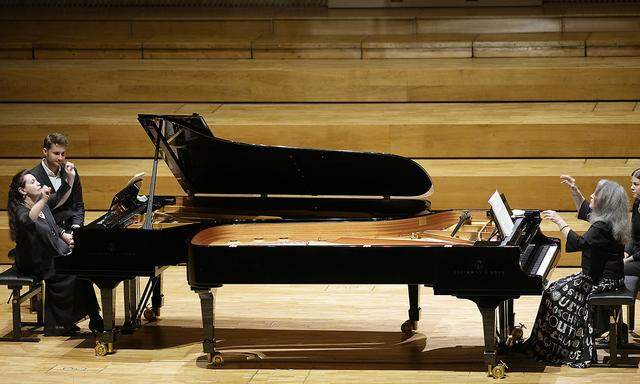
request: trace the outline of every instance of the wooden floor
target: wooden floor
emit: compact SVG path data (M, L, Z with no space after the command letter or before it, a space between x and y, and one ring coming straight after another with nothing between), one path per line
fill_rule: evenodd
M186 283L184 267L171 267L165 274L165 304L161 320L156 324L147 324L135 334L120 337L117 354L96 359L93 352L93 336L41 338L41 343L0 343L0 368L3 383L39 382L44 383L106 383L127 381L133 383L342 383L366 382L377 383L455 382L476 383L488 382L482 361L482 332L480 315L472 302L447 296L433 296L431 289L424 288L421 303L423 311L418 333L411 340L404 340L398 327L406 318L407 302L405 286L363 285L310 285L226 286L219 290L217 318L219 345L226 358L226 365L221 369L207 369L200 342L202 338L199 301ZM540 366L528 360L505 357L510 368L505 382L532 383L638 382L638 368L603 368L577 369ZM540 297L525 297L516 302L517 321L523 322L530 332ZM10 306L4 303L0 307L0 331L6 334L10 328ZM577 270L565 268L554 271L553 280ZM87 321L80 326L87 330ZM632 356L629 362L637 364Z

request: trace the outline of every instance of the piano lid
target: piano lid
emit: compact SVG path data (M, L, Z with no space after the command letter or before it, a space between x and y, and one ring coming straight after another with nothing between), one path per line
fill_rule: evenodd
M140 114L137 118L154 144L160 135L160 146L164 159L186 193L190 195L216 195L276 197L361 197L416 198L424 200L431 193L432 183L428 174L420 165L409 159L395 155L346 151L311 149L239 143L215 137L201 115L155 115Z

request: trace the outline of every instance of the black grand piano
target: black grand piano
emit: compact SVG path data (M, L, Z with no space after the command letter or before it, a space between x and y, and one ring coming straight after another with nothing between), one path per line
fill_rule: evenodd
M473 300L480 310L484 324L485 362L495 365L496 342L507 335L514 322L512 300L522 295L540 295L558 254L558 240L546 237L539 230L540 217L538 211L529 211L517 219L510 236L490 239L480 231L474 236L450 236L451 228L462 226L464 213L460 211L432 212L427 197L432 191L431 178L417 163L403 157L384 154L321 150L245 144L216 138L201 116L195 115L139 115L139 121L157 148L149 196L138 197L135 182L124 189L114 200L126 201L75 234L77 244L72 257L57 265L63 271L93 280L102 290L106 333L98 341L96 352L108 351L114 341L113 322L113 291L120 281L131 282L137 276L152 277L137 305L130 299L130 323L136 323L152 290L157 292L162 269L166 266L187 262L189 285L200 295L205 335L204 350L212 364L222 364L222 355L215 349L214 326L214 291L224 284L332 284L401 284L409 286L409 319L401 325L404 332L415 332L420 314L419 285L433 286L434 292ZM186 193L185 197L153 196L158 158L163 158ZM496 326L496 310L500 306L500 330ZM145 217L144 224L136 224L132 217ZM155 310L162 301L156 299Z
M539 230L540 216L538 211L528 211L516 219L513 230L507 236L491 240L479 234L473 238L453 237L448 231L455 226L457 231L467 217L463 211L431 212L427 197L432 191L432 182L425 170L412 160L393 155L252 145L231 142L212 137L203 137L181 147L184 167L182 176L199 181L196 196L232 199L235 210L271 216L267 221L241 222L216 225L201 231L192 238L187 262L188 282L201 299L205 338L203 344L210 363L214 365L223 363L223 356L216 350L214 330L215 290L226 284L407 284L409 296L409 318L400 328L406 332L415 332L419 318L419 286L430 285L438 295L452 295L474 301L480 310L483 322L486 364L496 365L496 342L507 337L514 324L513 300L523 295L540 295L559 254L559 240L545 237ZM206 126L203 120L194 116L188 123ZM500 329L496 329L496 310L499 306ZM174 125L181 120L173 116Z
M408 160L394 156L382 157L374 154L295 150L313 155L294 158L291 149L239 144L215 138L203 119L199 115L173 116L139 115L138 120L156 148L150 191L147 195L141 194L142 177L135 177L114 197L107 213L74 232L75 248L70 256L56 259L56 270L90 280L100 288L105 331L98 336L95 351L100 356L114 352L117 334L133 332L139 325L142 314L151 321L159 315L162 304L162 271L168 266L186 263L189 239L201 229L215 225L240 222L263 222L289 220L364 218L391 218L422 212L428 209L426 200L386 201L363 199L354 202L340 198L326 199L273 198L260 194L260 183L272 183L266 190L287 193L289 176L296 173L299 165L308 168L309 164L295 164L296 159L303 162L334 161L337 155L343 163L353 159L370 164L375 168L390 167L400 169ZM185 192L186 196L155 196L155 190L158 160L163 158ZM116 287L124 285L124 325L116 327ZM315 183L348 182L348 180L321 179L309 174L316 181L308 183L306 191L295 190L304 194L316 188ZM419 178L422 171L418 165L405 169L404 179ZM150 277L143 291L139 286L139 277ZM254 174L245 173L247 168L253 168ZM371 172L365 176L372 179L376 176ZM430 186L417 186L423 189Z

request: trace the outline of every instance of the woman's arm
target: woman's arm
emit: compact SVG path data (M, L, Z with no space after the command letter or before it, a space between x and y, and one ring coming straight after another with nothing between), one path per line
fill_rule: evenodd
M551 210L546 210L542 212L542 218L549 220L553 222L557 225L560 230L562 234L564 239L566 240L569 233L571 229L564 219L555 211Z
M560 175L561 182L569 187L574 203L576 207L576 210L580 210L582 204L585 199L582 193L575 183L575 179L571 176L567 175Z
M30 208L29 215L30 219L35 222L42 211L44 207L48 202L51 190L48 186L43 186L41 190L41 195L39 200Z

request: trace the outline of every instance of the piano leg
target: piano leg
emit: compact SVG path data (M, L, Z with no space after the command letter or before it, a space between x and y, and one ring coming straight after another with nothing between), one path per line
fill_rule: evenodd
M489 371L495 366L497 361L496 354L496 309L501 303L505 301L505 298L495 297L464 297L475 302L481 313L483 323L484 345L484 362L488 365Z
M118 283L114 285L99 285L100 290L104 325L104 331L98 335L96 342L95 350L96 356L104 356L111 353L114 353L115 349L114 348L116 336L115 331L115 315L116 287Z
M123 332L128 333L132 333L140 325L138 320L133 318L134 314L136 313L138 302L140 298L140 281L139 277L134 277L136 278L124 280L123 284L124 296L124 309L125 321L123 325Z
M195 292L199 295L201 304L202 318L204 335L203 346L203 352L207 354L208 365L219 366L223 364L223 360L222 356L215 348L215 288L211 289L195 289Z
M408 285L409 303L409 309L408 311L409 319L402 324L401 329L403 333L411 334L417 330L420 317L421 308L419 307L420 299L420 285Z

